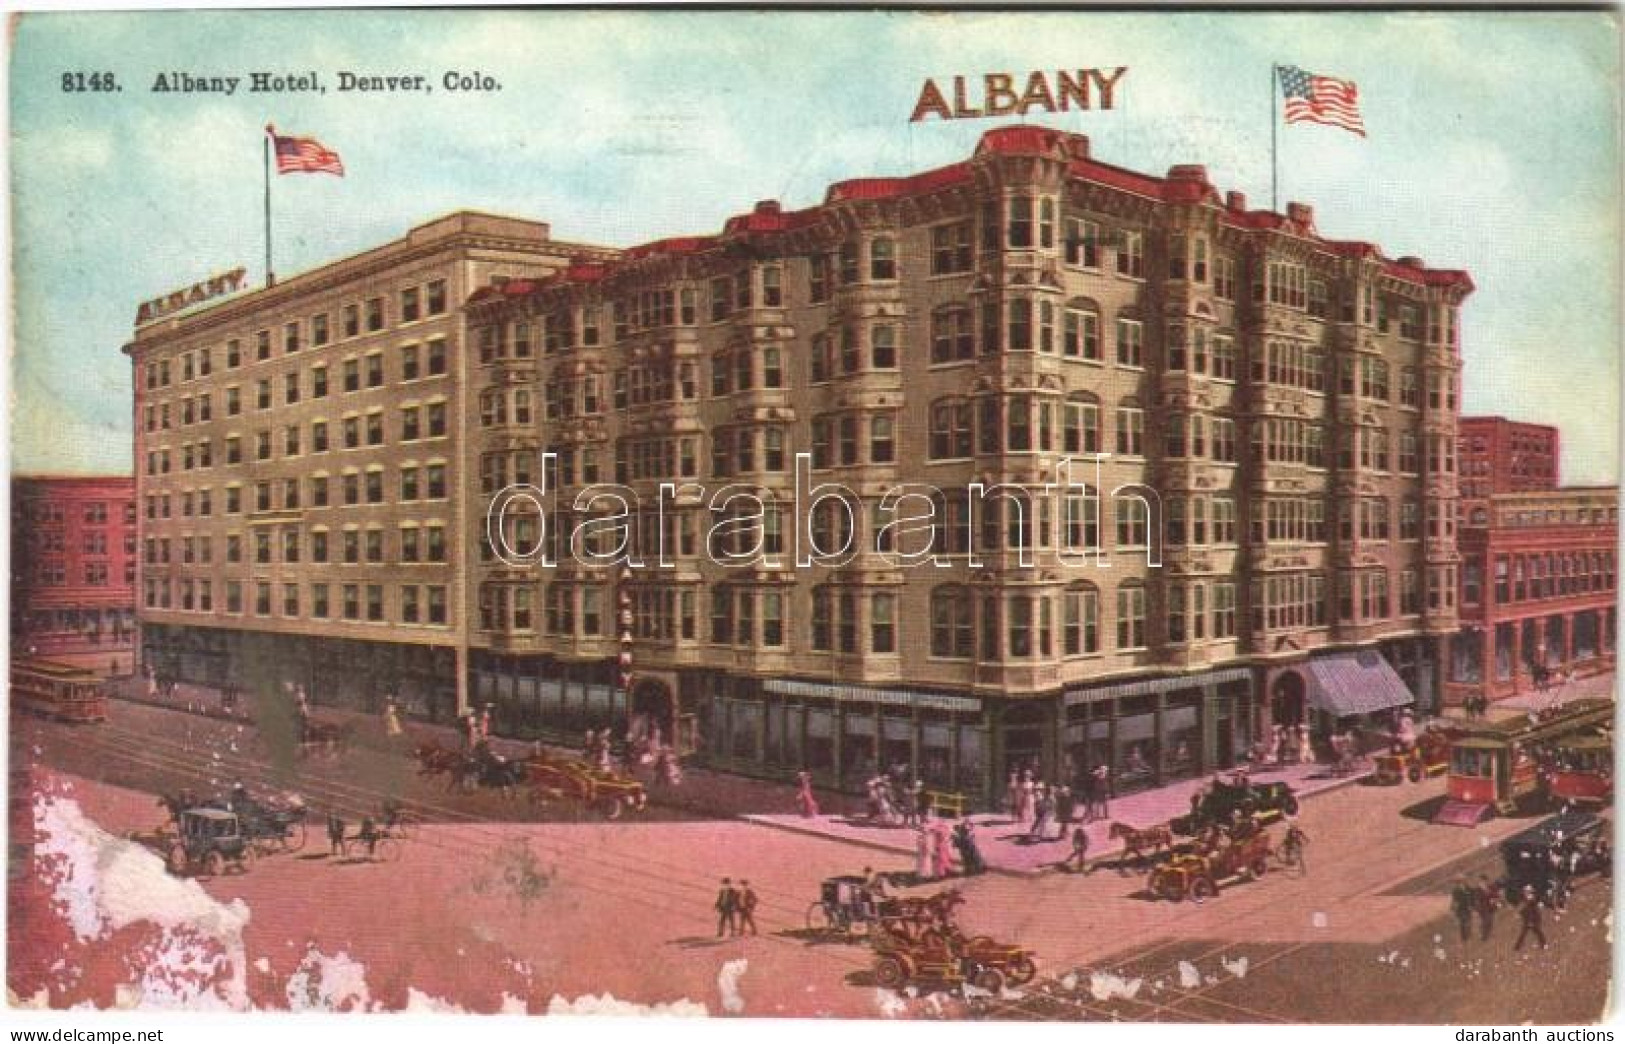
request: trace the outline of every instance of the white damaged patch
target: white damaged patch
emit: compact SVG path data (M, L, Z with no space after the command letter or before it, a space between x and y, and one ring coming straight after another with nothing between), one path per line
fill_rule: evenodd
M598 995L586 994L570 1000L556 994L550 999L547 1010L548 1015L594 1015L703 1017L709 1014L707 1006L686 999L650 1005L621 1000L608 993Z
M718 973L718 988L723 1009L728 1014L741 1014L745 1009L745 1002L739 988L740 981L748 968L748 959L740 958L724 963Z

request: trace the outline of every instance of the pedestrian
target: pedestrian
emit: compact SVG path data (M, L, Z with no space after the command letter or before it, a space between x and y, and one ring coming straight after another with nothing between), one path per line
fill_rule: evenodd
M916 853L915 874L918 881L934 880L935 876L933 869L935 841L930 823L922 821L915 828L916 836L915 841Z
M1486 876L1481 874L1478 878L1474 899L1474 904L1480 926L1480 941L1488 943L1493 932L1495 914L1500 901L1495 887Z
M1533 886L1525 886L1520 911L1521 929L1514 946L1515 951L1520 950L1526 938L1532 933L1543 949L1548 946L1543 930L1543 918L1541 906L1538 896Z
M1032 819L1027 835L1028 842L1036 842L1045 840L1054 815L1054 804L1045 783L1039 782L1034 785L1034 793Z
M327 830L330 846L330 855L341 855L343 851L346 826L343 820L335 813L330 812L327 821Z
M748 880L742 880L738 895L738 913L736 935L743 935L748 927L749 935L759 935L754 918L754 912L758 904L758 898Z
M364 816L362 821L358 838L366 847L368 860L374 859L379 834L375 822L370 816Z
M1109 805L1111 780L1109 768L1104 762L1095 767L1092 774L1094 791L1095 819L1110 819Z
M1013 817L1019 817L1021 787L1018 773L1012 769L1009 775L1004 796L1004 811Z
M976 876L985 872L986 868L975 839L973 828L969 820L962 820L954 829L953 843L959 854L963 875L968 876Z
M1030 771L1023 772L1019 789L1016 819L1018 824L1031 823L1036 816L1037 786Z
M737 921L739 906L739 894L732 884L730 878L724 877L714 904L718 917L717 938L738 934Z
M1075 810L1075 800L1071 787L1063 783L1055 789L1055 817L1063 837L1070 827L1074 818Z
M1075 866L1075 872L1088 873L1088 868L1086 860L1089 843L1086 829L1080 825L1073 829L1071 837L1071 851L1068 857L1061 862L1062 867Z
M479 734L482 739L489 739L491 732L493 703L485 703L479 721Z
M952 834L945 821L939 820L932 824L931 832L932 846L932 870L934 878L947 878L953 874L954 846Z
M804 770L797 773L797 784L796 803L801 816L809 819L819 817L819 808L816 797L813 791L812 778L808 771Z
M1458 877L1451 894L1451 910L1458 923L1460 940L1464 944L1470 941L1473 915L1478 905L1479 899L1476 891L1464 877Z
M1093 821L1095 817L1094 811L1095 801L1095 782L1093 770L1085 770L1079 781L1079 795L1082 799L1083 809L1083 821L1087 823Z
M383 715L384 719L384 727L386 736L392 739L403 735L404 731L399 716L394 696L385 696Z

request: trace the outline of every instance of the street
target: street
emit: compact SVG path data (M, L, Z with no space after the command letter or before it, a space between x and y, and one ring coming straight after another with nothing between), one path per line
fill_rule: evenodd
M962 881L964 930L1035 950L1039 979L996 998L876 987L867 945L813 937L804 924L821 879L839 873L911 870L911 858L818 836L659 806L615 823L492 793L448 793L443 782L420 779L406 754L357 747L337 759L274 760L252 727L113 700L106 725L72 727L24 717L14 721L12 767L35 793L14 795L13 828L33 821L35 852L13 845L9 990L24 1001L45 991L51 1006L132 1004L350 1010L569 1011L609 1002L724 1015L1270 1022L1586 1022L1602 1015L1608 983L1610 900L1605 883L1588 880L1562 917L1546 916L1551 948L1513 953L1517 912L1504 909L1489 942L1460 943L1448 901L1456 874L1498 874L1498 841L1537 820L1495 819L1474 829L1430 825L1415 809L1442 794L1442 780L1392 787L1349 785L1307 799L1298 820L1310 838L1306 875L1274 871L1201 904L1148 899L1143 871L987 875ZM202 882L167 881L151 888L202 887L160 902L196 911L192 920L142 910L133 879L150 880L152 864L126 833L151 831L165 819L155 797L185 787L211 794L241 780L253 793L299 792L312 810L305 847ZM354 825L392 796L424 821L393 864L330 854L323 825L330 810ZM748 879L759 898L759 936L718 939L713 901L723 876ZM99 902L100 929L77 897L88 890Z

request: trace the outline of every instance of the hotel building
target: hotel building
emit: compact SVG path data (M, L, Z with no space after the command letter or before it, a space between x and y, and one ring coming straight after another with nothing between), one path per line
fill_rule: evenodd
M768 776L808 767L822 784L855 787L876 770L906 761L932 784L986 796L1020 766L1057 779L1106 761L1123 791L1230 766L1270 727L1438 702L1448 637L1457 631L1456 479L1460 305L1473 288L1468 276L1320 235L1308 205L1258 211L1190 165L1155 178L1097 161L1084 137L1033 126L990 130L970 158L913 176L842 181L807 210L761 202L714 233L611 252L513 236L504 255L450 265L434 327L447 339L442 372L426 376L426 334L389 310L376 330L351 332L343 310L399 307L436 272L397 261L403 243L330 267L139 332L134 342L149 651L182 658L182 673L229 673L232 635L273 635L309 673L313 699L356 703L381 687L426 693L419 714L488 702L506 734L568 734L646 714L714 766ZM608 500L574 506L582 489L610 482L636 497L637 569L582 561L618 538L608 525L574 548L563 541ZM516 561L488 540L486 510L505 487L546 483L547 497L508 504L499 543L519 550L550 542L555 566ZM886 529L890 492L908 482L937 488L932 521L910 533ZM809 483L845 486L858 508L794 509L797 457L806 455ZM730 484L772 500L754 521L740 499L719 515L708 497ZM850 540L857 551L839 565L795 565L808 540L830 550ZM287 382L327 367L324 395L285 402ZM204 483L213 487L214 516L165 510ZM206 476L165 466L199 442L213 443ZM632 634L628 700L618 660L623 626ZM895 560L929 542L933 563L909 568ZM214 559L183 556L207 529ZM215 413L198 428L197 397L212 396ZM220 409L235 384L238 414Z

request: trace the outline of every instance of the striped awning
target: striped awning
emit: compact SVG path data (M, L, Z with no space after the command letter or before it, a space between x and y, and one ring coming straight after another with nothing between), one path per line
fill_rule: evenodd
M1307 665L1309 677L1308 700L1311 707L1342 717L1368 714L1414 703L1414 696L1386 659L1376 650L1366 649L1355 652L1341 653L1311 659Z
M1232 682L1249 680L1252 672L1245 666L1191 674L1136 680L1084 689L1068 690L1063 701L1068 706L1189 689L1199 689Z
M867 703L955 712L980 713L983 702L975 698L827 683L779 679L771 679L764 682L763 689L768 694L856 703Z

